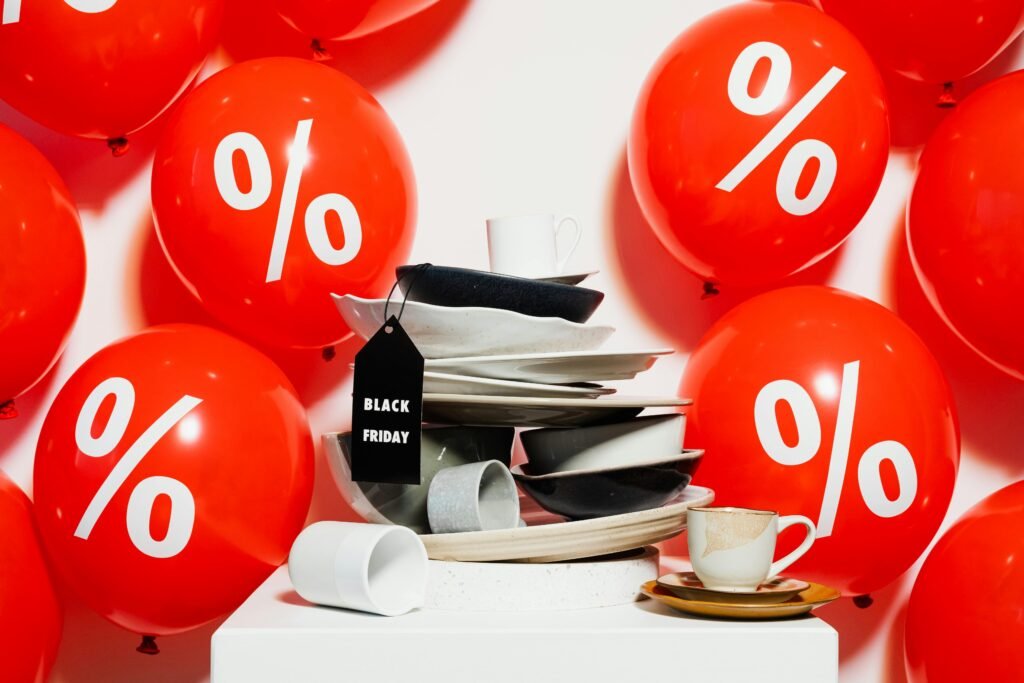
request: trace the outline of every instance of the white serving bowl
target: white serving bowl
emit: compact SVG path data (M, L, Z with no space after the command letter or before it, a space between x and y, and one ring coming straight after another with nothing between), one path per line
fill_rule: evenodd
M620 422L575 428L545 428L525 431L519 434L532 472L539 474L577 470L612 468L642 463L680 452L685 429L685 414L674 413L666 415L643 416Z

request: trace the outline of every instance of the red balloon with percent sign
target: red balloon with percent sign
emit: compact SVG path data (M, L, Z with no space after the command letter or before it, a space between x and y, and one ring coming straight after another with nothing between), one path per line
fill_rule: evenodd
M687 268L708 282L744 286L765 284L788 276L818 261L838 246L858 223L876 194L886 165L889 140L887 109L882 79L865 51L845 28L816 9L792 3L745 3L717 11L692 25L662 54L645 82L635 108L628 146L629 173L639 204L662 244Z
M283 18L297 30L315 40L353 39L364 36L405 19L435 4L438 0L275 0L275 6Z
M14 416L10 401L37 383L54 364L62 351L81 307L86 277L85 247L75 204L60 176L47 159L28 142L0 124L0 415Z
M886 585L910 567L928 545L947 511L959 463L959 434L953 399L937 362L917 335L893 313L869 300L826 286L782 288L751 299L726 314L709 330L688 361L680 391L695 401L687 417L686 445L707 449L697 482L716 490L716 504L768 509L810 517L817 525L815 545L791 568L791 575L833 585L849 595L868 593ZM781 553L801 539L780 537Z
M92 608L115 623L148 637L189 630L235 609L285 558L303 523L312 495L313 447L304 409L285 375L263 354L222 332L194 325L156 326L100 350L76 371L57 395L44 422L38 442L34 473L36 512L44 542L61 580Z
M415 187L410 161L398 132L386 113L368 92L343 74L320 64L292 58L271 58L240 63L216 74L190 93L176 110L157 149L152 182L153 209L161 245L181 279L213 316L245 335L276 346L318 348L333 345L350 334L330 299L330 293L380 296L394 280L394 267L406 258L411 247L415 214Z
M223 12L223 0L176 0L172 2L153 2L149 0L0 0L2 19L0 31L0 98L43 125L67 134L109 140L116 153L124 151L124 138L149 123L174 101L195 77L216 42Z

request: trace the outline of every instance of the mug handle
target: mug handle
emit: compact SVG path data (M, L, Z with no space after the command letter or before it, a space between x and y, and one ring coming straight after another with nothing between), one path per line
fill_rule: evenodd
M556 240L563 227L567 222L571 222L574 227L575 237L572 245L564 257L559 260L556 265L556 272L561 274L569 259L575 251L581 241L582 231L579 223L573 216L564 216L557 224L555 231L555 236Z
M772 580L807 552L815 541L816 531L815 525L809 518L799 515L790 515L779 518L778 529L779 534L787 528L794 525L801 525L806 527L808 533L799 546L787 555L771 564L766 581Z

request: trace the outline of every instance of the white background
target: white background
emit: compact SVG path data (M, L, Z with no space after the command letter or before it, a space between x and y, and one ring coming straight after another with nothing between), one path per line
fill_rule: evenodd
M569 269L601 269L589 282L609 295L593 320L617 326L614 346L675 347L680 352L634 382L631 394L675 393L687 355L711 322L740 299L726 295L701 302L698 282L663 252L639 214L625 170L624 149L634 98L651 64L674 37L701 16L727 2L672 0L597 2L585 0L445 0L422 15L380 34L334 50L337 65L372 90L395 120L413 158L420 199L418 230L412 260L485 268L484 218L522 212L572 213L582 221L586 236ZM72 140L47 132L0 105L0 118L38 144L65 176L81 208L90 264L85 304L65 356L53 374L18 402L23 417L0 425L0 466L29 490L34 447L46 406L75 367L104 344L156 322L205 320L164 263L149 220L149 164L158 126L135 137L129 157L112 160L102 143ZM937 91L891 78L895 148L875 203L837 257L796 280L827 283L861 293L894 308L919 331L941 362L958 398L964 442L962 466L947 524L980 498L1023 475L1024 459L1020 455L1024 385L996 373L959 344L927 307L907 265L903 234L904 209L920 145L942 113L931 106ZM54 681L200 681L207 677L211 625L182 636L159 639L164 653L154 658L134 653L137 639L71 601ZM843 678L850 681L902 681L902 614L914 571L877 595L874 607L861 611L845 600L818 612L839 629ZM274 353L297 384L316 433L347 427L350 384L347 364L357 345L349 341L329 367L314 353ZM302 51L303 43L253 16L240 24L241 14L259 9L240 0L229 15L226 40L235 56ZM318 457L318 481L311 518L348 514ZM1014 67L1015 47L974 81L984 80ZM225 65L230 57L222 50L210 68ZM287 48L264 40L283 34Z

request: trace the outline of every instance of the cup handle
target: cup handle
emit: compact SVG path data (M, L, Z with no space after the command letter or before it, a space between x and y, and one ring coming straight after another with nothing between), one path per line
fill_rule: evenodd
M579 223L573 216L564 216L558 223L555 230L555 235L556 241L563 227L567 222L571 222L574 227L575 237L572 245L564 256L556 263L556 269L558 273L562 272L569 259L575 251L581 241L582 231Z
M801 525L806 527L808 533L799 546L783 558L772 563L769 569L769 575L765 581L772 580L807 552L815 541L816 529L814 523L806 517L799 515L792 515L779 518L778 529L778 534L793 525Z

